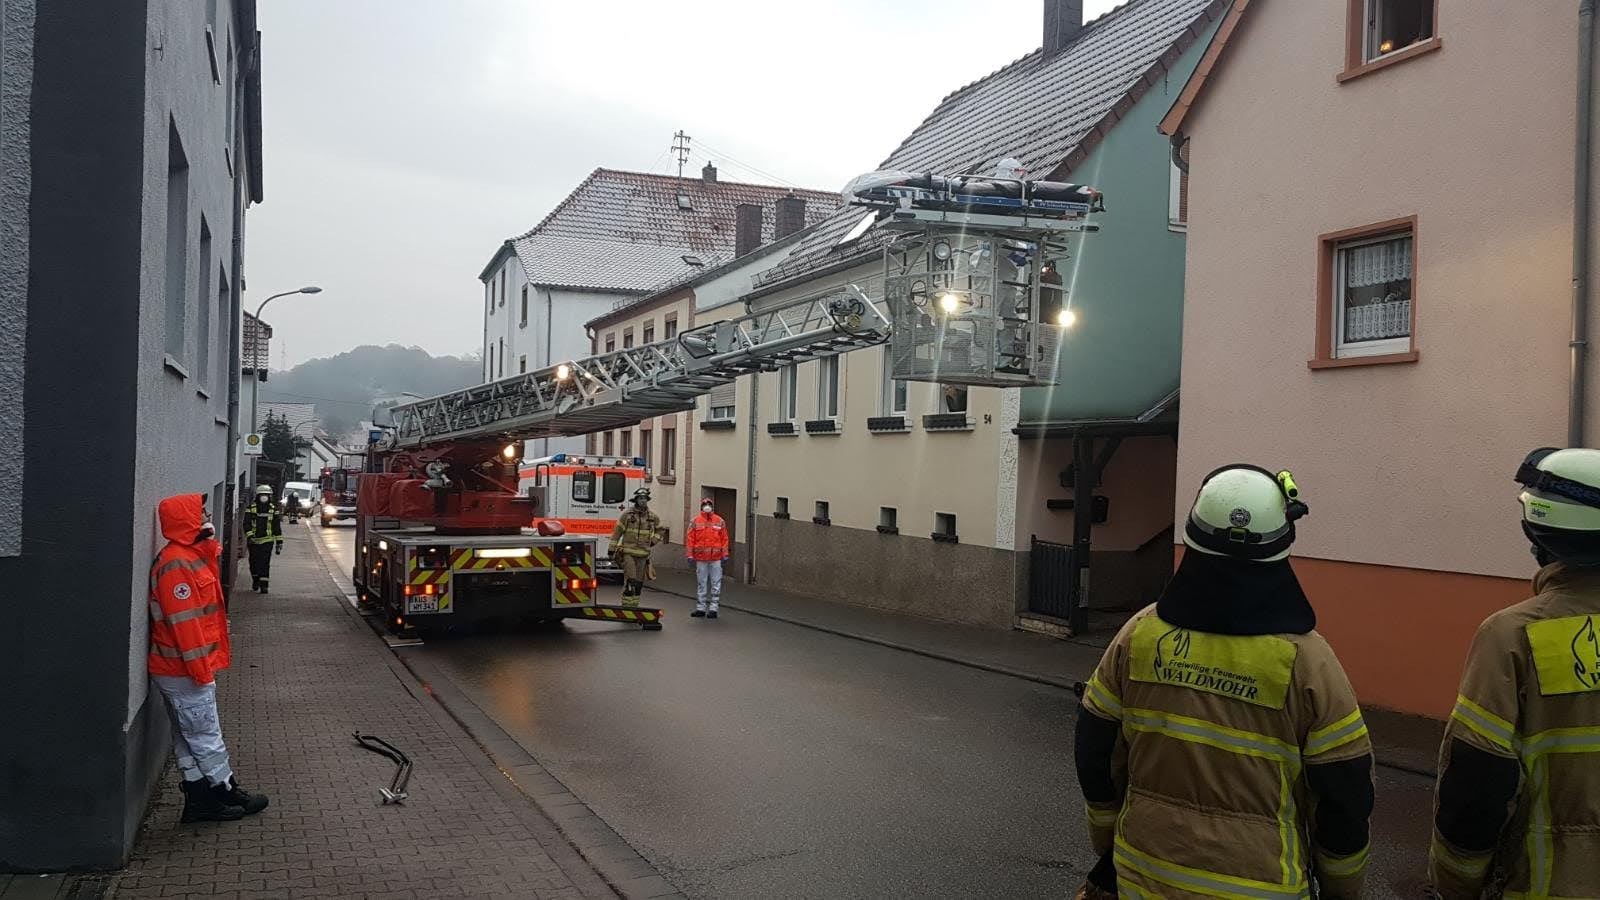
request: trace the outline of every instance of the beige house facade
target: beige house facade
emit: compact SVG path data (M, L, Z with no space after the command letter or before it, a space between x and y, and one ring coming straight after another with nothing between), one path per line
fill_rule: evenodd
M735 299L750 290L754 277L783 261L805 234L806 203L791 194L770 205L740 204L735 211L745 233L733 256L719 265L703 263L694 271L641 298L617 301L611 310L588 321L585 326L591 354L599 355L672 340L692 328L744 313L744 305ZM736 485L703 485L696 477L697 452L703 451L704 435L716 435L733 429L735 387L731 384L713 391L702 403L700 416L691 411L656 416L629 427L585 435L583 449L592 454L642 458L647 466L646 485L652 493L652 509L660 516L668 537L658 565L685 567L683 544L687 523L697 514L700 498L711 496L735 539L734 572L743 565L743 549L739 542L743 527ZM760 244L764 226L770 228L774 239Z
M1414 0L1235 0L1194 75L1161 126L1186 147L1190 168L1177 521L1206 471L1237 460L1293 470L1312 510L1295 545L1295 566L1363 701L1394 709L1436 715L1448 713L1468 643L1483 616L1526 597L1535 565L1519 527L1513 473L1526 452L1566 443L1573 269L1575 97L1578 82L1576 4Z

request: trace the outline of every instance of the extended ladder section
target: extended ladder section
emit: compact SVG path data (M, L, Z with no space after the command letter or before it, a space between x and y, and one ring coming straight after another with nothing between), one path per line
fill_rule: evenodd
M451 440L498 437L509 441L579 435L631 425L653 416L692 409L696 398L740 376L883 343L890 337L890 320L860 289L852 285L744 316L691 329L673 339L560 364L393 408L389 440L394 448L416 448Z

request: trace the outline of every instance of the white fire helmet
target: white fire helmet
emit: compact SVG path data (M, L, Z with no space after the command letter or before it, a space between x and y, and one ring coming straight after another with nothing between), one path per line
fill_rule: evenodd
M996 164L995 177L1011 179L1024 179L1028 171L1020 161L1012 156L1003 159Z
M1308 514L1309 509L1299 498L1299 490L1288 471L1275 474L1250 464L1235 464L1215 470L1204 479L1187 520L1183 540L1189 548L1202 553L1262 562L1284 560L1295 537L1294 521Z
M1523 512L1524 531L1535 546L1556 559L1584 566L1600 565L1600 450L1583 448L1565 449L1541 448L1528 455L1519 468L1514 480L1525 487L1519 497Z

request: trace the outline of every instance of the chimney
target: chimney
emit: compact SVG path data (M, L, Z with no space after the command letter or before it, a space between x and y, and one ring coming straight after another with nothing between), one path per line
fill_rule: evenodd
M1083 27L1082 0L1044 0L1043 23L1043 53L1046 59L1071 44Z
M805 225L806 201L791 192L777 200L775 206L775 239L781 239L802 229Z
M736 206L735 257L741 257L761 247L764 221L764 210L759 204L741 203Z
M709 184L713 184L717 183L718 177L718 171L712 163L708 162L702 169L702 178L704 183Z

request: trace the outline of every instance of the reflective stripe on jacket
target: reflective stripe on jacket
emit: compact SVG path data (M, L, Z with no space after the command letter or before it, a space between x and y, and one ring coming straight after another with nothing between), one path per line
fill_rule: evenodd
M1310 898L1313 871L1326 897L1360 897L1368 848L1336 855L1314 843L1310 823L1317 800L1305 775L1307 769L1362 758L1371 753L1370 740L1353 692L1330 647L1317 633L1248 636L1212 634L1173 626L1156 616L1154 605L1135 616L1115 638L1085 688L1083 705L1089 713L1122 726L1117 753L1123 788L1119 801L1087 804L1091 840L1097 852L1112 850L1121 894L1133 897Z
M213 682L215 672L230 666L231 652L218 565L221 546L215 539L198 539L203 517L203 501L199 494L163 499L158 510L163 533L169 541L152 564L150 580L150 647L147 664L152 675L187 676L199 685Z
M725 521L714 512L701 514L691 521L686 538L686 546L687 554L696 561L719 561L729 557L730 541Z
M1505 897L1600 897L1600 700L1600 572L1555 564L1540 570L1534 582L1535 597L1490 616L1478 629L1467 659L1457 701L1448 723L1442 751L1437 807L1444 810L1460 809L1484 788L1481 778L1451 777L1461 765L1465 773L1503 759L1508 770L1505 795L1511 796L1494 842L1494 830L1481 831L1482 822L1454 823L1448 814L1438 815L1430 852L1430 880L1444 898L1477 898L1487 883L1503 889ZM1482 846L1462 847L1459 835L1480 833ZM1476 761L1459 758L1476 752ZM1458 741L1470 748L1456 752Z
M282 542L283 538L281 528L281 518L276 503L270 503L263 508L259 503L253 503L246 508L244 515L245 519L244 527L246 539L255 544Z
M618 552L629 556L642 557L649 556L651 548L660 541L660 519L655 513L647 511L642 513L634 509L629 509L620 516L611 536L611 547Z

